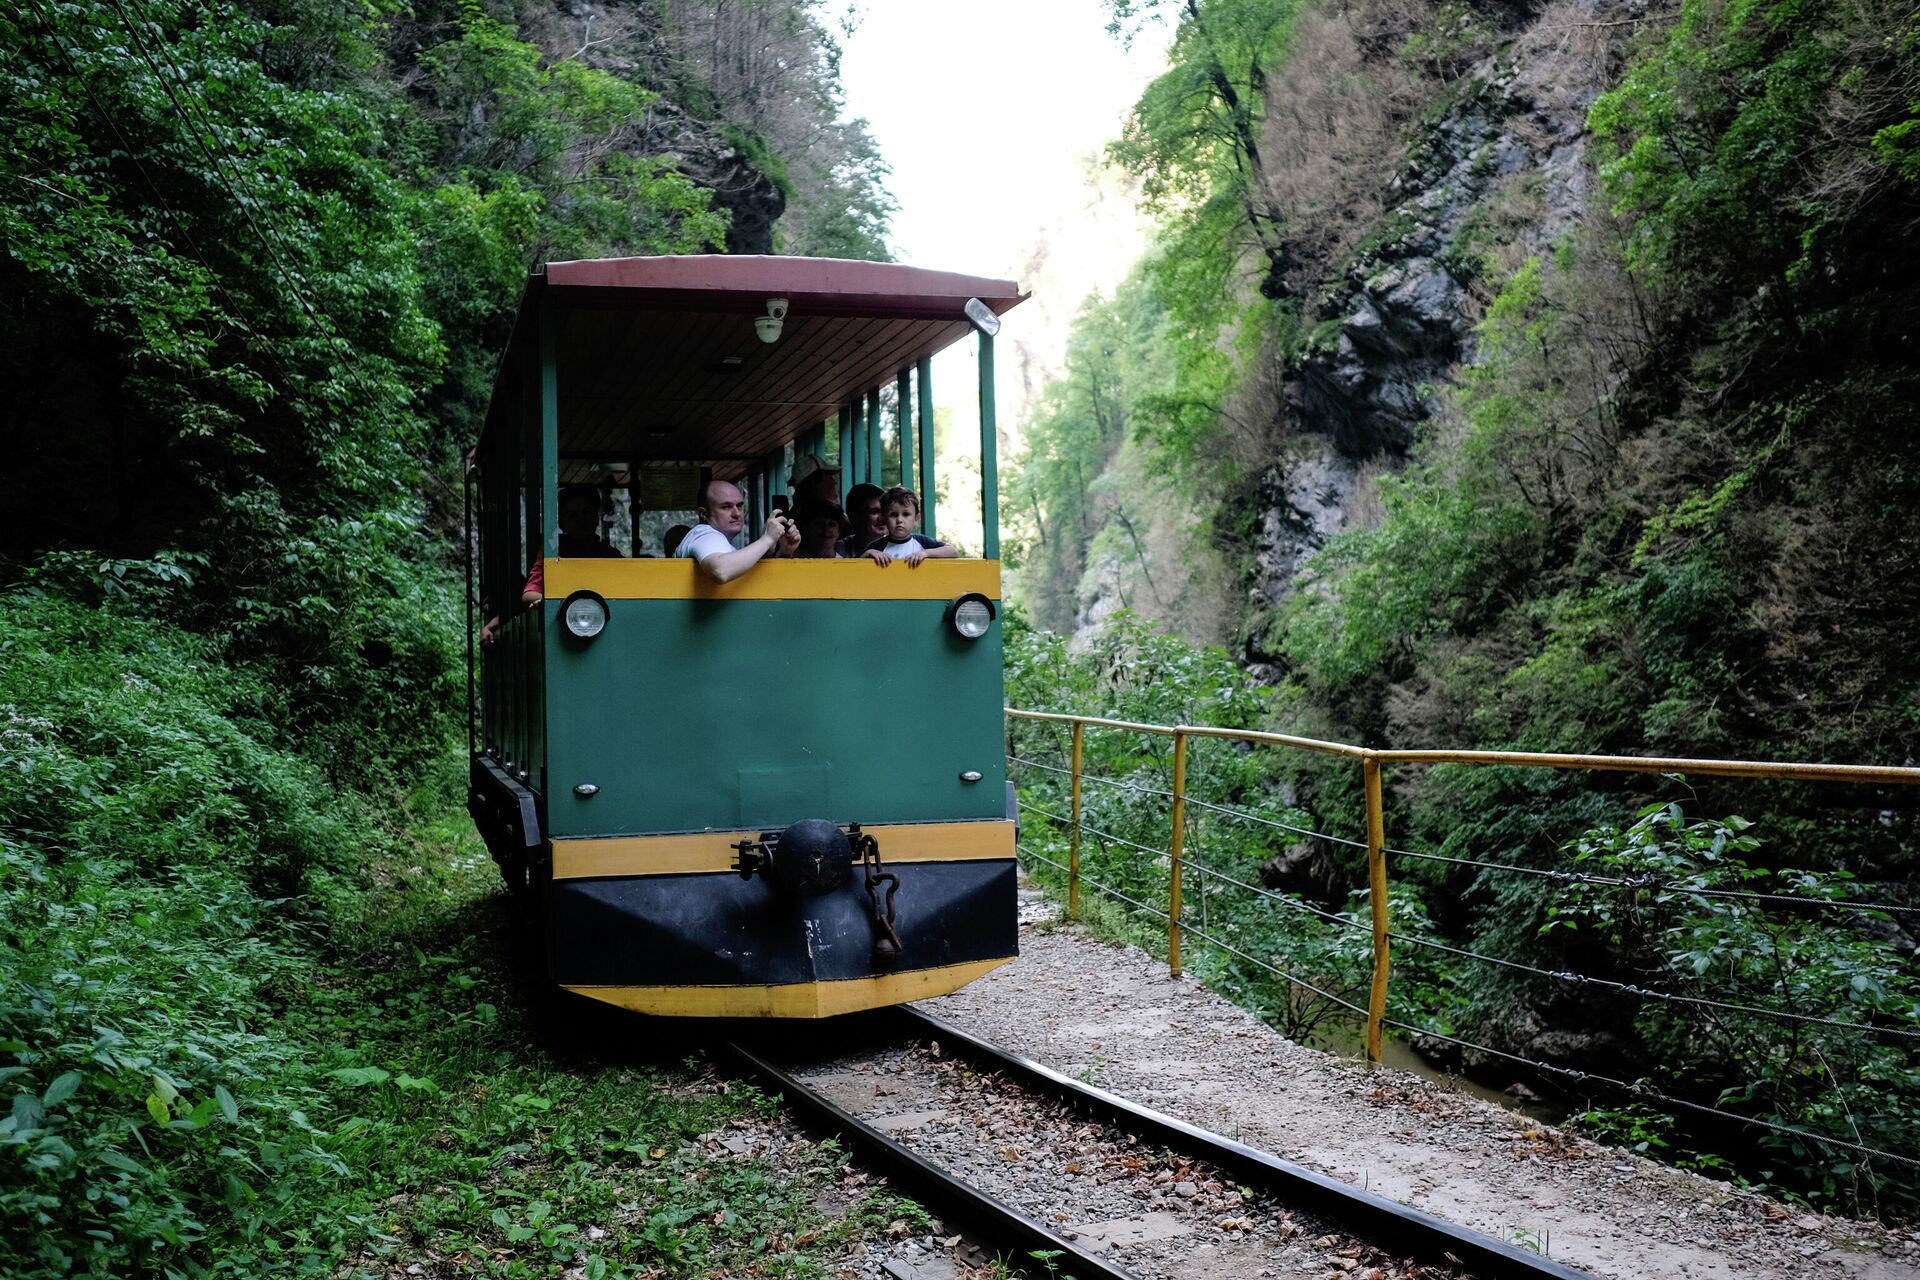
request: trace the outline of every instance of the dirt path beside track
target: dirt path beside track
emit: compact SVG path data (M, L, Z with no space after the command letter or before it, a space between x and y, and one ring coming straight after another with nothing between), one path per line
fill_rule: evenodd
M1556 1260L1620 1280L1920 1280L1920 1236L1813 1213L1596 1143L1402 1071L1374 1068L1296 1045L1192 979L1170 979L1164 964L1139 951L1094 940L1078 927L1043 923L1045 908L1038 896L1023 894L1022 957L952 996L923 1002L923 1008L1011 1049L1134 1100L1496 1237L1542 1250Z

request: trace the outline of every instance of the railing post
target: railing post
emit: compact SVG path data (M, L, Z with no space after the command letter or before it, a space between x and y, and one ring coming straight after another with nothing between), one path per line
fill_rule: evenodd
M1070 919L1079 919L1080 865L1082 810L1082 785L1084 722L1075 720L1072 731L1071 768L1071 816L1069 862L1069 879L1067 912Z
M1173 770L1170 857L1169 924L1168 928L1170 974L1178 978L1182 971L1181 960L1182 868L1184 841L1185 796L1187 735L1176 728L1174 735L1174 761Z
M1390 965L1387 884L1384 844L1384 821L1380 762L1369 754L1362 761L1367 821L1367 846L1374 959L1366 1031L1366 1051L1369 1062L1377 1064L1382 1060L1382 1022L1385 1014Z

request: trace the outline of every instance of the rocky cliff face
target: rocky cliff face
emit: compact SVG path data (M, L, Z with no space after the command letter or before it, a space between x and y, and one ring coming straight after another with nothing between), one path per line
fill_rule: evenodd
M638 157L667 157L688 179L712 192L714 208L727 210L730 220L725 249L727 253L764 255L774 253L774 227L787 205L786 194L743 150L729 141L722 131L692 119L684 110L667 102L654 102L643 119L634 123L627 149Z
M1365 517L1367 476L1404 466L1425 424L1441 411L1441 394L1471 357L1473 329L1483 304L1474 287L1486 252L1496 245L1547 246L1584 210L1589 194L1585 115L1605 80L1593 73L1568 84L1557 59L1530 57L1542 33L1524 30L1497 55L1477 67L1429 126L1419 129L1389 192L1390 208L1376 228L1312 296L1309 336L1288 371L1282 398L1286 428L1278 455L1260 474L1251 499L1258 504L1249 603L1256 616L1292 595L1301 566L1331 535ZM1593 23L1625 5L1590 0L1573 15ZM1254 625L1247 658L1264 663ZM1559 6L1552 21L1567 22L1569 6Z

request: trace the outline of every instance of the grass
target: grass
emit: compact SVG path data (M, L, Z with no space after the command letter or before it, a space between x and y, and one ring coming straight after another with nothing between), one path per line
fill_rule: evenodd
M510 959L529 945L465 816L439 796L416 801L404 843L367 869L370 887L355 898L338 934L356 940L310 1003L290 1013L286 1029L343 1064L329 1072L337 1128L354 1133L359 1184L323 1211L369 1221L343 1275L389 1276L411 1264L485 1277L685 1275L825 1275L849 1245L919 1211L867 1185L838 1150L785 1132L773 1098L714 1074L699 1051L615 1011L559 1002L517 976ZM720 1139L738 1135L753 1146L746 1155L730 1150Z
M531 947L463 810L464 768L457 750L414 764L415 790L382 798L336 788L274 738L254 676L219 664L209 647L161 625L47 599L11 599L0 617L0 1087L0 1231L8 1280L87 1276L384 1276L589 1277L829 1274L856 1242L923 1230L926 1216L855 1171L836 1147L806 1141L780 1123L773 1099L713 1072L695 1041L677 1044L629 1016L558 1003L514 961Z

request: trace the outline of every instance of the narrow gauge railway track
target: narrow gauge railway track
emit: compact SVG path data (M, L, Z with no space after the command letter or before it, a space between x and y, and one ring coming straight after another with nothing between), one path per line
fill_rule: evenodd
M902 1007L830 1024L831 1041L787 1035L777 1045L755 1036L725 1046L740 1066L783 1096L805 1126L839 1136L867 1164L980 1246L1033 1275L1109 1278L1325 1275L1343 1269L1354 1275L1590 1280L1589 1274L1447 1222L1129 1101L1017 1055L918 1010ZM1023 1183L1016 1197L1036 1211L1023 1211L984 1189L952 1158L955 1144L915 1132L954 1128L955 1102L971 1113L960 1128L981 1133L991 1153L1008 1115L1030 1113L1035 1099L1058 1105L1075 1125L1068 1150L1090 1153L1044 1190ZM1164 1189L1147 1205L1084 1175L1081 1165L1103 1163L1131 1185L1156 1177ZM1022 1161L1022 1134L1013 1131L997 1149L1011 1165ZM957 1061L967 1064L966 1090L957 1095ZM1036 1122L1060 1136L1059 1121Z

